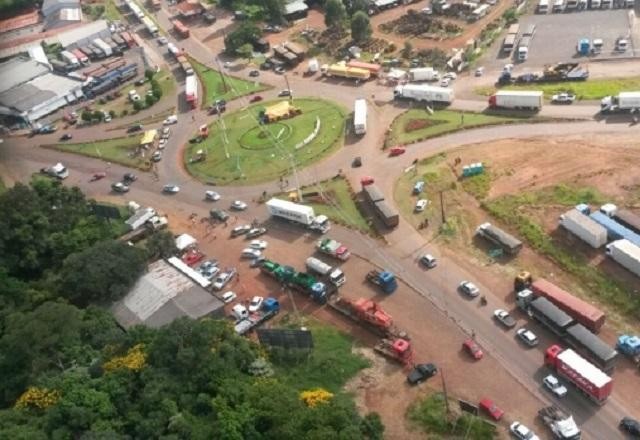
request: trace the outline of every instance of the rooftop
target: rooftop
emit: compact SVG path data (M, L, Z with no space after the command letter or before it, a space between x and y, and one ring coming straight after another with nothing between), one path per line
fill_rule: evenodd
M0 77L2 81L0 85L0 93L7 91L19 85L27 82L37 77L49 72L48 67L34 60L21 57L17 57L1 64L0 65Z
M0 33L8 32L30 26L37 24L39 22L39 18L38 11L34 9L30 11L23 14L2 20L0 20Z

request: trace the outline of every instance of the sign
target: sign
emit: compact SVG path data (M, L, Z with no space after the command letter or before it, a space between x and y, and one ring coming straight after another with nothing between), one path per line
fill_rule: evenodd
M311 332L307 330L274 329L257 329L258 338L261 344L272 347L309 349L313 349L313 338Z

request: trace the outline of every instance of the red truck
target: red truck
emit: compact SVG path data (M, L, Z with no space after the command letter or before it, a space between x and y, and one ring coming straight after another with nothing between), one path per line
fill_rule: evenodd
M180 20L175 19L172 22L175 32L183 38L188 38L190 35L190 31L188 27L183 24Z
M571 349L564 349L557 345L553 345L546 350L544 361L546 365L553 369L561 376L572 383L592 400L598 404L602 405L612 392L613 382L611 378L598 368L583 358Z
M605 314L594 306L574 296L548 281L544 279L538 279L531 283L530 288L536 296L543 296L572 317L579 323L595 333L599 332L605 321Z

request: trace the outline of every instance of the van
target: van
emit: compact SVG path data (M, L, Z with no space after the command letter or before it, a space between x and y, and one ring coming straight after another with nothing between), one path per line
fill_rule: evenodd
M237 304L233 306L232 311L232 316L236 318L237 320L241 320L249 317L249 313L246 307L240 304Z

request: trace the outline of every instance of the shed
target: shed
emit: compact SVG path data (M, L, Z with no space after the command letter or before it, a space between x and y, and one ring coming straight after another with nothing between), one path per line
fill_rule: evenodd
M178 236L175 240L176 248L180 251L182 251L193 245L197 244L197 240L193 237L190 235L185 233Z

